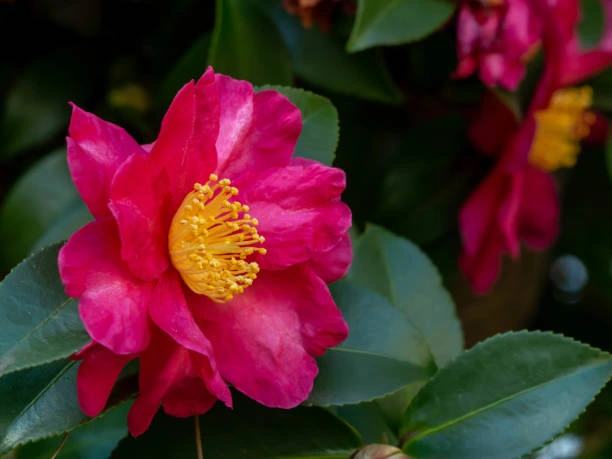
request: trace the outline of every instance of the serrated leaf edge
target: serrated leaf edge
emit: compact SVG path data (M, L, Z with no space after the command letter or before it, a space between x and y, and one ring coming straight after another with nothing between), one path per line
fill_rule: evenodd
M535 334L542 335L547 335L563 339L580 345L599 353L601 358L606 357L608 361L612 358L611 354L605 351L562 334L548 331L534 330L522 330L518 331L514 331L498 333L485 340L478 343L470 349L459 354L442 369L435 374L430 378L429 383L434 381L449 369L459 358L472 352L480 348L485 344L493 340L497 340L510 335L531 335ZM558 436L569 427L569 425L581 415L607 384L612 377L612 371L610 376L586 405L584 409L569 423L552 436L550 441ZM426 431L408 439L401 447L403 449L420 438L424 437L427 432L436 432L442 429L438 428ZM445 426L451 426L469 418L464 416L459 421L447 423ZM407 433L405 428L401 428L399 435L400 438ZM593 368L604 362L603 360L597 364L588 365L588 368ZM534 451L540 448L548 442L546 442L530 450ZM516 393L518 394L530 392L532 388ZM498 402L486 406L485 408L496 406ZM539 387L548 383L543 383L532 387ZM515 397L504 397L503 401ZM484 409L479 409L475 411L480 413ZM412 400L416 400L420 392Z

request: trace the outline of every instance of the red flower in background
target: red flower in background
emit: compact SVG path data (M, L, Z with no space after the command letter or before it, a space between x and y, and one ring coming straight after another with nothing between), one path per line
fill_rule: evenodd
M301 113L283 95L269 89L255 94L250 84L208 71L195 83L188 83L179 91L164 117L158 138L153 144L141 147L124 130L74 106L68 140L68 162L74 182L96 220L74 234L60 252L59 269L68 295L80 299L78 311L93 342L75 356L83 361L78 371L77 388L81 408L91 417L102 411L122 367L133 358L140 358L139 395L131 409L127 425L134 436L146 431L160 404L169 415L187 416L206 412L218 398L231 407L229 384L264 405L291 409L307 398L318 370L314 358L347 338L347 327L325 284L344 276L353 257L347 230L352 223L349 208L339 200L346 184L343 171L291 155L301 130Z
M521 241L533 249L546 249L554 240L558 232L559 206L556 187L550 171L574 165L579 149L578 142L587 135L595 120L595 115L586 111L591 104L591 91L589 87L574 89L564 87L612 64L612 53L606 49L611 27L610 20L598 48L588 51L578 49L575 29L579 18L577 0L561 0L552 2L533 0L532 5L533 11L541 20L543 28L542 40L546 61L545 69L525 118L520 124L503 104L497 104L487 97L483 104L483 111L469 133L477 146L487 154L498 156L496 165L491 173L471 196L460 211L459 220L463 249L460 259L460 268L476 292L483 293L490 289L499 275L502 254L506 253L518 258ZM576 62L590 69L587 74Z
M488 86L500 85L512 90L517 88L525 73L526 63L536 50L541 34L541 21L532 11L529 0L464 0L459 9L457 28L457 49L459 64L453 76L460 78L466 77L477 71L482 82Z

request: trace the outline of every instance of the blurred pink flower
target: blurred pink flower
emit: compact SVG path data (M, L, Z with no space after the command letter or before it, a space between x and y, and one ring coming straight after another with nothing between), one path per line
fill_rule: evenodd
M459 64L453 76L460 78L466 77L477 71L482 82L488 86L500 85L512 90L517 88L525 73L525 65L537 47L541 32L541 22L531 9L529 0L464 0L459 9L457 28L457 49Z
M289 409L306 400L318 370L314 358L345 339L348 329L325 284L344 277L353 256L347 231L351 224L351 211L339 199L346 185L343 171L292 155L302 126L301 113L286 97L271 89L255 93L250 83L214 73L210 67L197 83L189 82L179 91L163 119L159 136L153 144L140 147L124 130L74 106L68 137L68 160L72 178L95 220L74 234L59 253L59 269L68 295L79 299L79 313L93 342L74 357L84 360L79 369L77 383L80 405L90 417L102 411L122 367L133 358L140 358L139 395L131 409L127 425L134 436L146 431L160 404L170 415L183 416L205 413L218 398L231 407L232 401L228 384L264 405Z
M545 249L553 243L558 233L559 203L555 184L550 172L562 167L570 167L575 163L579 150L578 142L589 134L591 127L595 127L601 140L603 130L593 113L588 112L592 96L590 88L564 88L568 84L573 84L612 64L612 54L607 47L612 24L609 16L600 45L593 50L584 51L578 48L575 28L579 18L577 0L533 0L531 4L533 11L541 20L543 28L542 41L546 61L544 71L526 115L520 124L510 109L499 101L495 103L489 94L483 104L483 110L470 130L470 135L476 145L486 153L497 157L495 168L470 197L460 211L459 222L463 245L463 250L459 261L461 270L477 293L484 293L490 289L499 275L502 255L507 253L514 257L520 256L520 241L534 249ZM580 62L588 67L589 72L585 72L575 62Z

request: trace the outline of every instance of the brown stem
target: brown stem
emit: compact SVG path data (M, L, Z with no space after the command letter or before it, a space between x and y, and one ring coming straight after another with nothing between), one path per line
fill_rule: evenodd
M56 458L62 449L68 439L69 433L68 431L67 433L65 433L63 438L57 449L50 459L56 459Z
M199 417L197 414L195 417L194 415L195 431L196 442L197 454L197 458L200 459L204 459L203 452L201 436L200 429L199 421Z

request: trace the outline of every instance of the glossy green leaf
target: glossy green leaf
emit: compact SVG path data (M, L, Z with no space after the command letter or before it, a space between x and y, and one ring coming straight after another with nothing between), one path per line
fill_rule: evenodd
M352 404L375 399L396 391L406 386L423 384L435 371L435 365L421 334L405 318L399 310L392 305L381 295L345 281L340 281L331 286L332 294L350 329L350 333L346 341L334 348L330 349L318 360L319 370L309 402L319 405L333 405Z
M39 146L57 136L67 126L70 115L69 100L82 104L89 90L87 83L90 79L88 74L89 68L82 59L87 60L88 56L76 50L62 50L34 61L23 72L8 93L3 112L0 117L0 160L5 159L25 150Z
M612 359L609 354L560 335L538 332L519 332L499 335L477 345L444 368L422 389L409 407L401 434L410 437L403 449L408 455L420 459L458 457L468 459L489 457L499 459L519 457L540 446L558 434L583 411L612 375Z
M22 369L46 363L66 357L85 345L89 340L78 314L76 301L66 296L58 271L57 260L60 243L37 252L15 268L0 284L0 376Z
M67 238L76 230L92 219L85 207L71 179L66 162L66 152L63 148L55 151L38 161L20 178L7 195L0 209L0 240L11 242L0 247L0 268L8 269L30 254L34 248L43 246Z
M299 108L302 114L303 126L293 155L316 160L327 165L331 165L334 159L339 135L339 123L337 111L331 102L326 98L308 91L296 88L277 86L265 86L260 89L273 89L285 95L294 104Z
M292 410L270 409L237 394L234 398L234 409L230 410L219 403L209 412L200 417L200 422L204 457L231 459L269 459L312 458L327 459L348 457L352 451L361 446L361 440L356 432L344 422L325 409L314 407L298 407ZM125 459L137 457L157 457L182 459L195 456L194 419L182 419L172 418L158 413L149 430L139 438L127 438L122 441L112 455L113 459Z
M437 269L420 249L407 240L397 236L382 228L370 224L355 245L353 262L348 278L353 281L383 295L396 306L423 335L435 359L436 364L441 367L461 352L463 345L463 338L460 324L457 318L453 301L443 286Z
M107 459L120 440L128 434L126 419L130 404L124 404L87 424L72 431L56 459ZM49 459L57 449L62 439L60 436L28 444L18 449L15 459Z
M421 39L441 27L452 16L457 4L448 0L358 0L358 7L356 20L347 45L347 49L352 52L360 51L374 46L389 45L397 45Z
M375 401L351 405L337 406L334 411L342 418L351 424L360 434L366 444L374 443L393 444L397 444L397 439L395 433L391 430L378 405Z
M278 0L256 0L273 19L282 35L291 55L294 69L297 75L316 86L337 92L384 103L399 103L402 99L402 95L398 88L394 85L386 68L382 54L376 51L370 51L354 55L348 54L344 48L344 38L325 33L316 28L304 29L299 19L288 14Z
M208 58L209 64L213 66L216 72L227 74L235 78L247 80L256 85L269 84L290 85L293 81L289 56L279 32L267 15L250 0L216 0L216 17L215 26Z
M62 360L56 362L13 373L0 378L0 399L2 406L0 413L0 455L7 451L23 444L69 432L91 420L82 412L78 404L76 386L77 361ZM136 379L133 368L127 366L110 397L106 412L112 411L134 395Z

